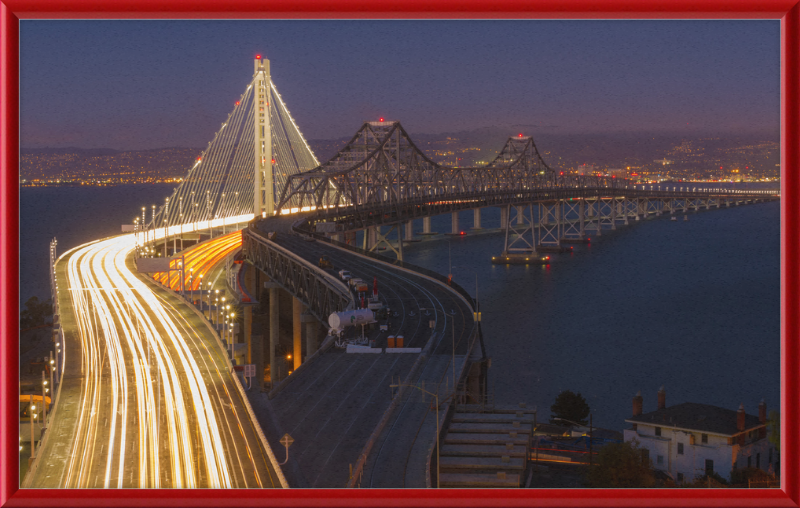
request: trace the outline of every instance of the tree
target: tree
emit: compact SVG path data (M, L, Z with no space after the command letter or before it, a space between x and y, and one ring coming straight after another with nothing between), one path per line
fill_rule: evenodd
M35 295L26 301L25 304L26 309L20 313L20 329L24 330L30 328L43 325L48 322L48 318L52 318L52 304L50 300L41 303Z
M639 446L638 441L634 440L620 443L610 443L601 448L595 459L595 465L588 473L587 480L590 487L599 488L641 488L652 487L655 483L651 460L645 458L643 451Z
M558 420L554 418L561 418L575 422L585 426L590 413L590 409L585 399L578 393L576 394L568 390L560 393L556 398L555 402L551 407L552 416L551 423L567 426L572 424Z
M773 410L768 413L769 415L767 420L768 436L768 440L774 447L779 454L780 452L780 412Z
M683 487L688 488L724 488L728 487L728 481L716 472L708 472L702 476L698 476L691 481L683 484Z

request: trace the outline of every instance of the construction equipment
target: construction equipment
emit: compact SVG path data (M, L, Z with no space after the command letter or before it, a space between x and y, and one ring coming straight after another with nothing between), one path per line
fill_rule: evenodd
M323 255L319 260L318 264L320 268L327 269L333 269L333 265L328 258L327 255Z

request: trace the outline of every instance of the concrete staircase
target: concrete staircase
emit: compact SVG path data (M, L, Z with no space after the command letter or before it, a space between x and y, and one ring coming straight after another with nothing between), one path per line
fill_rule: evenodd
M535 417L535 410L527 409L523 403L519 407L496 407L489 411L484 407L468 405L459 405L450 422L440 450L440 487L445 488L517 488L522 486L528 466L532 433Z

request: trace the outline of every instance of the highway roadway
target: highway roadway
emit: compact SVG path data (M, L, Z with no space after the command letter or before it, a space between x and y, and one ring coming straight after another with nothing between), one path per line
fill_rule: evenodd
M298 487L343 487L348 483L349 465L355 465L364 446L391 402L389 384L406 378L420 354L346 354L340 349L334 348L315 359L310 368L298 371L295 379L270 401L280 425L279 433L288 432L295 440L290 457ZM472 310L455 293L428 279L331 246L321 241L311 242L285 231L278 234L275 242L316 265L321 255L327 255L337 271L344 268L369 283L377 276L381 302L391 308L389 330L378 335L376 347L385 347L388 334L404 334L406 347L424 348L430 339L435 341L429 357L425 359L411 382L424 382L427 390L444 395L452 390L451 362L455 338L455 358L458 370L463 362L473 325ZM435 420L430 415L430 404L423 404L413 388L403 400L372 450L360 487L424 487L427 451L435 436ZM413 476L415 481L406 480L407 472ZM270 229L269 220L260 227ZM434 329L428 326L433 319Z
M264 447L211 331L185 301L135 272L131 254L134 247L134 235L123 235L82 246L70 252L59 261L59 285L70 294L68 305L61 305L66 339L65 380L61 389L66 406L48 432L54 433L39 453L43 462L29 486L36 488L279 488L283 486L270 458L271 451Z

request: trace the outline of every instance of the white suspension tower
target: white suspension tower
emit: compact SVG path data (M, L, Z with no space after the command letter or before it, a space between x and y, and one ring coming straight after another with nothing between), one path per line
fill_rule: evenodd
M254 129L255 133L254 144L254 213L256 217L264 215L268 217L272 215L274 210L274 189L272 165L272 152L269 96L270 92L270 61L257 54L254 64Z

